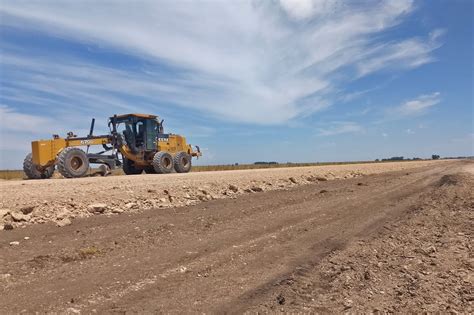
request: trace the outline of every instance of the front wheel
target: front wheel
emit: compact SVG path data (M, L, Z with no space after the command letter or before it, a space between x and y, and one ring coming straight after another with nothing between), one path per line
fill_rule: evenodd
M76 178L85 176L89 168L89 161L86 153L82 149L75 147L67 147L60 152L58 156L57 163L57 167L59 172L66 178Z
M32 159L32 155L30 152L25 158L23 164L23 169L28 179L45 179L49 178L53 175L55 168L55 166L53 165L45 168L41 168L33 163Z

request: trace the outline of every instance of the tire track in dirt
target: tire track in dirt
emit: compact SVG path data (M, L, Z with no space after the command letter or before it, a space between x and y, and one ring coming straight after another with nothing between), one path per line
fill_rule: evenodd
M472 262L472 223L474 219L474 178L471 164L452 170L441 177L420 195L407 214L385 224L380 232L369 235L357 242L352 242L343 250L332 253L315 265L289 274L288 281L277 283L251 304L247 304L242 308L250 313L282 312L287 313L305 313L309 311L321 313L416 313L420 312L437 313L472 313L472 306L474 287L471 276L474 269Z
M243 243L236 243L236 241L242 242L242 239L233 241L238 245L233 245L229 247L224 246L204 255L200 255L189 262L180 261L181 267L170 269L165 271L161 274L148 279L143 279L121 291L110 294L111 287L107 289L109 302L117 302L117 298L121 298L127 294L124 293L131 293L139 287L143 290L145 286L153 285L157 282L159 278L170 278L166 281L174 281L173 276L180 277L180 268L183 270L195 270L197 266L209 264L211 261L214 270L223 266L230 255L241 256L247 254L255 254L256 251L260 251L260 257L266 250L261 244L275 238L287 238L292 231L297 230L304 230L306 226L314 226L316 222L324 226L328 231L333 223L331 219L322 222L318 214L310 216L304 214L287 221L283 224L264 230L266 231L256 235L252 233L255 237L249 240L245 237ZM332 240L334 237L330 237L310 246L314 248L323 246L324 250L320 255L322 257L335 249L343 246L345 240ZM384 195L390 193L382 189L375 189L372 193L381 193L378 197L371 200L371 204L379 203L387 197ZM394 186L393 189L396 190L403 186L417 186L420 179L412 179L409 183L405 183ZM334 209L339 208L341 212L346 212L348 207L343 205L347 203L347 199L333 206ZM298 238L297 242L302 244L310 242L313 237L312 235L305 235L307 236ZM353 203L350 207L354 207L361 206L364 200ZM97 298L93 304L105 303L105 299ZM256 248L250 253L245 253L249 246ZM291 257L297 256L289 250L284 251ZM272 257L276 256L276 253L269 253L268 256ZM416 194L416 191L403 194L409 195ZM291 247L295 245L291 243L290 246L286 245L286 247ZM402 198L398 194L395 198ZM322 230L320 234L326 234ZM271 283L276 281L272 278ZM226 240L225 244L230 243ZM372 223L373 226L378 223ZM261 250L257 249L259 245ZM304 259L298 258L299 261Z

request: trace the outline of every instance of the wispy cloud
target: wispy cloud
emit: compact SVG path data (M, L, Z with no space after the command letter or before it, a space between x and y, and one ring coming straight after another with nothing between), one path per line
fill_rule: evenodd
M437 104L441 102L441 96L439 92L433 92L435 93L425 95L421 95L414 99L409 100L403 103L397 107L390 110L393 114L397 114L403 116L414 116L419 115L425 113L428 109Z
M33 133L38 131L38 129L44 128L44 126L51 124L52 120L45 117L21 113L20 113L9 107L5 105L0 105L0 134L3 134L8 131L21 132L29 132Z
M52 53L45 57L33 57L27 53L6 55L2 62L7 74L19 80L13 80L4 88L10 101L24 98L42 105L45 99L50 99L50 103L75 99L83 109L95 110L99 107L117 108L128 111L127 97L139 98L139 102L133 104L133 108L147 108L146 104L161 101L177 107L186 108L224 120L262 124L278 124L310 115L333 104L344 82L386 69L409 69L434 60L431 52L440 46L440 30L425 38L406 38L386 43L380 35L402 22L404 18L415 9L411 0L388 1L369 1L364 4L333 1L299 1L283 0L279 2L257 1L205 2L144 1L137 5L126 2L117 2L112 5L106 1L91 2L81 1L4 2L0 8L2 16L0 24L38 31L72 40L114 49L147 61L147 66L140 69L113 69L88 61L74 60ZM169 71L159 70L164 65Z
M359 133L364 131L364 128L358 124L354 122L333 122L329 127L325 128L320 128L318 131L317 135L320 136L331 136L350 133Z
M334 10L341 8L341 3L331 0L280 0L280 3L285 12L293 19L298 20L307 19L316 15L320 16L321 15L330 13L334 13Z
M38 134L45 135L41 132L50 128L59 132L59 130L65 129L65 125L61 125L62 118L54 120L53 118L44 116L24 113L18 111L13 107L2 104L0 106L0 149L3 151L13 151L18 150L27 152L31 149L30 141ZM4 157L0 153L0 163ZM67 119L62 123L67 124Z
M434 62L435 58L430 53L441 46L439 39L444 34L444 30L439 29L432 32L429 36L428 40L417 38L413 38L405 40L399 42L383 44L374 48L369 54L369 57L358 63L357 67L359 76L364 76L370 73L384 69L404 68L408 69L417 67L430 62Z

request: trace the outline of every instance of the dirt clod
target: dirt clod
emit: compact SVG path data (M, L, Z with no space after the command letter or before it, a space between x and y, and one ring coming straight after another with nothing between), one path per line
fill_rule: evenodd
M10 215L11 210L9 209L0 209L0 220L4 217L8 215L9 213Z
M88 211L92 213L103 213L107 208L107 204L103 203L95 203L97 204L92 204L88 206Z
M284 305L286 301L285 297L281 294L279 294L276 298L277 303L280 305Z
M370 280L371 278L371 274L369 270L366 270L364 273L364 279L366 280Z
M238 192L239 188L237 186L230 184L228 187L228 189L235 193Z
M351 299L344 299L343 304L345 310L352 308L353 302Z
M31 216L27 215L24 214L20 211L14 211L10 213L11 217L15 222L28 221L30 217Z
M20 211L24 214L26 215L32 213L35 207L36 206L30 205L29 206L25 206L20 208Z
M72 223L70 219L66 218L63 219L57 222L57 226L59 227L63 227L69 225L73 224Z
M252 186L250 189L255 192L262 192L264 191L263 188L262 188L258 186Z
M12 230L14 229L13 225L9 223L5 223L3 227L4 230L9 231L7 230Z

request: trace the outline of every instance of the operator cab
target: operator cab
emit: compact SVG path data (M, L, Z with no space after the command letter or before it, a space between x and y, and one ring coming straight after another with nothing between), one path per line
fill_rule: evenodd
M119 135L121 135L127 145L134 154L149 151L157 151L157 141L159 134L163 134L163 121L158 121L158 116L143 114L127 114L125 115L117 115L110 118L110 123L114 131L115 129Z

